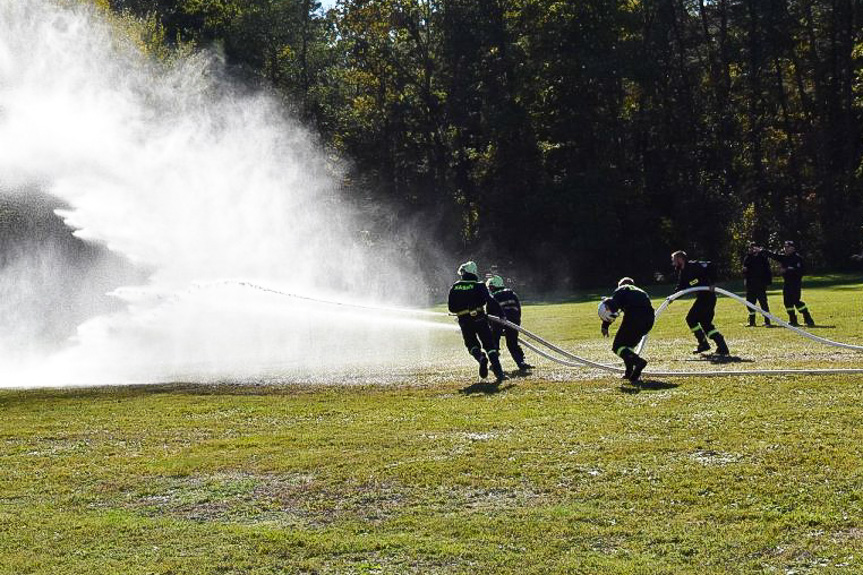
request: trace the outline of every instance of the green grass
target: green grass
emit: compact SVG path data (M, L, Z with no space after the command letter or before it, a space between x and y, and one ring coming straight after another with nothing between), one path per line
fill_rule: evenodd
M436 335L444 368L424 368L391 385L162 385L110 388L0 391L0 573L783 573L863 573L863 407L863 376L666 378L652 388L634 389L605 374L559 368L539 360L535 376L511 379L496 393L476 388L473 369L455 334ZM862 355L809 344L782 330L744 329L745 311L723 300L717 323L742 361L729 367L796 366L863 366ZM584 355L611 362L610 342L599 338L594 301L529 306L525 313L525 326ZM818 335L861 343L862 286L824 281L803 292L818 322L828 325ZM723 368L690 358L691 338L681 320L689 304L678 301L659 322L649 354L654 364L671 369Z

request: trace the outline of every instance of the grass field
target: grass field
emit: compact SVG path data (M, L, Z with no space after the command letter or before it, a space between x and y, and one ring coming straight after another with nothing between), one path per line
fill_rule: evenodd
M624 573L863 573L863 376L665 378L636 389L602 373L565 369L531 357L537 368L532 376L507 380L497 391L475 385L474 367L453 332L433 336L441 361L389 377L387 385L323 385L183 384L83 389L0 390L0 573ZM668 370L813 366L863 367L863 354L815 345L780 329L744 328L745 310L722 300L717 321L737 358L729 367L690 356L693 341L682 321L689 302L676 302L656 326L648 358ZM608 340L600 339L593 295L563 303L530 305L525 310L525 326L583 355L612 363ZM844 278L819 278L803 292L824 337L863 344L863 287ZM770 304L782 311L781 299L774 291Z

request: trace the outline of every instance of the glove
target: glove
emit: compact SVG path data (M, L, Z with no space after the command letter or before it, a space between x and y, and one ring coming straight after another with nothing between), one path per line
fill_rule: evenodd
M604 323L603 323L601 327L601 332L604 337L609 337L609 328L608 324Z

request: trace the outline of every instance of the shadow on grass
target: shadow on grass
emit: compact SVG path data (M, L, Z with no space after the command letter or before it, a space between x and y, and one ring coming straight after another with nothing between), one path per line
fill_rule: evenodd
M652 379L643 379L637 382L621 384L618 389L622 393L631 395L639 393L642 391L673 389L679 387L680 384L673 383L665 381Z
M474 395L478 394L491 395L506 391L516 386L512 383L497 384L493 382L483 382L481 381L468 386L459 390L462 395Z
M755 360L732 355L721 355L712 354L697 356L684 360L687 361L708 362L708 363L721 365L724 364L749 363L754 363Z
M673 389L679 387L680 384L660 380L650 379L643 379L634 385L644 390L658 390Z

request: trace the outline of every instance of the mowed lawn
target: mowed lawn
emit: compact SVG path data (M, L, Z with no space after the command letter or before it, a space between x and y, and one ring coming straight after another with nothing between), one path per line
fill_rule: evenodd
M0 573L496 573L863 573L863 375L654 378L644 389L625 386L613 376L558 367L529 355L538 368L531 377L513 377L496 391L480 387L456 333L438 334L443 367L406 374L400 383L380 385L278 385L163 385L83 389L0 390ZM653 363L674 370L780 367L863 367L863 354L810 344L784 330L741 327L747 313L737 304L722 300L717 321L737 358L729 366L690 356L693 340L681 321L690 303L681 300L659 321L648 354ZM580 354L612 363L608 340L599 339L595 297L586 295L571 302L526 306L524 325ZM863 344L863 288L847 278L821 278L804 291L823 337ZM770 303L781 312L781 298L773 293Z

